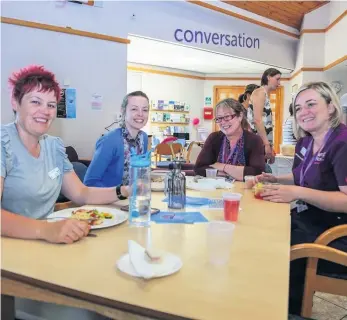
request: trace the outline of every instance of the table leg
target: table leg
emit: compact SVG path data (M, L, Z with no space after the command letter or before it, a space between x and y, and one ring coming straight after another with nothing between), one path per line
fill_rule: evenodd
M13 296L3 295L2 293L1 298L1 319L8 320L15 320L15 301Z

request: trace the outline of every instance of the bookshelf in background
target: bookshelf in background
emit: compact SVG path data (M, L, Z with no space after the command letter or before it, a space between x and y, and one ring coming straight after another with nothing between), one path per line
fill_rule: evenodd
M153 135L163 136L172 135L175 133L189 133L190 113L190 106L186 103L181 101L167 100L160 100L156 101L151 101L150 116L150 130Z

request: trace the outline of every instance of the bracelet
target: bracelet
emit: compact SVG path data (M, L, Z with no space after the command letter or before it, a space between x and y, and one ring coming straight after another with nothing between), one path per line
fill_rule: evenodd
M116 193L119 200L124 200L128 198L126 197L124 197L121 193L121 186L123 186L122 183L120 186L119 184L116 188Z

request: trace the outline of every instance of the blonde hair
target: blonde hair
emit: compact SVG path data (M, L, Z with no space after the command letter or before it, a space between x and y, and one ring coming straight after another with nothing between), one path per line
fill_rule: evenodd
M241 125L242 129L246 129L248 128L248 124L246 116L246 110L243 105L236 100L231 98L227 98L217 103L217 104L215 107L216 112L219 107L227 108L232 109L235 113L237 117L238 117L242 116Z
M311 82L302 86L294 98L293 102L294 114L294 128L293 128L296 138L301 138L306 136L310 134L302 129L299 125L296 119L296 110L295 105L298 95L304 91L311 89L318 93L326 102L328 104L332 103L334 107L334 111L330 117L330 128L336 128L342 121L342 109L338 98L336 94L332 88L328 84L324 82Z

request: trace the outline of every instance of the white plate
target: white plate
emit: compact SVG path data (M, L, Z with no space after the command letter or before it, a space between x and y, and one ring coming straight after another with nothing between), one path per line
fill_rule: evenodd
M162 277L167 276L173 274L177 272L182 268L183 264L181 259L177 256L173 254L169 253L165 253L162 259L163 259L162 263L157 265L153 262L153 270L155 275L154 278ZM136 272L130 260L129 254L127 253L120 258L117 262L117 266L119 270L131 276L136 277L141 277ZM162 264L165 264L165 268L162 267Z
M63 219L61 218L67 218L71 217L73 211L77 210L81 208L86 209L91 209L89 210L95 209L101 212L105 212L110 213L113 215L113 219L104 219L103 223L99 225L91 226L91 229L100 229L109 227L114 226L120 224L124 222L128 219L128 215L127 213L115 208L109 207L102 207L92 206L88 205L90 206L85 206L78 208L70 208L54 212L48 216L49 222L58 221Z
M190 189L200 191L212 191L218 189L229 189L233 187L233 183L225 181L225 178L204 178L197 180L197 182L194 181L194 177L187 177L187 188Z

